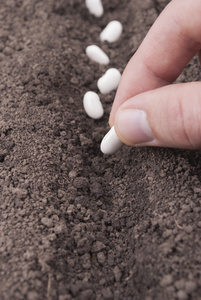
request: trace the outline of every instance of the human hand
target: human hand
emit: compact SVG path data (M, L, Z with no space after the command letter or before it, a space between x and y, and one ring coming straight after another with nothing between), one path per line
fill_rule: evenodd
M172 0L167 6L155 22L137 51L129 62L123 74L112 108L109 122L111 127L114 125L116 133L123 143L133 146L153 146L170 147L192 149L201 149L201 82L196 82L177 84L170 84L176 79L193 56L198 52L200 60L201 38L201 0L196 0L192 1L188 0Z

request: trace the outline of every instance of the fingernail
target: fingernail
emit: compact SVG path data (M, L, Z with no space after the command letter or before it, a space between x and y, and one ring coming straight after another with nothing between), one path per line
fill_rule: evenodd
M119 150L123 145L123 144L118 137L115 131L114 126L113 126L105 136L102 141L100 146L101 150L104 154L112 154Z
M120 135L121 136L132 145L146 143L154 140L154 137L151 131L150 127L148 123L146 114L144 111L137 109L125 109L121 111L117 117L116 124L118 131Z

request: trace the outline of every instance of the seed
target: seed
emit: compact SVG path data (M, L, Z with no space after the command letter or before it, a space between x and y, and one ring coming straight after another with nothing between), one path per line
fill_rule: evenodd
M89 91L87 92L86 92L83 99L83 103L86 114L90 117L94 119L99 119L103 116L104 112L101 101L100 100L99 96L95 92Z
M102 49L95 45L91 45L86 48L86 53L89 58L94 61L100 64L105 64L105 65L109 64L109 58L106 54Z
M106 73L101 77L100 77L97 83L97 85L99 89L102 94L106 94L112 91L113 90L117 89L118 86L121 78L121 73L115 68L111 68L106 71Z
M100 40L103 41L107 41L111 43L117 41L120 37L122 33L123 29L123 27L121 23L119 21L115 20L108 23L108 24L103 30L100 34Z
M105 154L112 154L119 150L123 145L123 144L118 137L115 131L114 126L113 126L107 134L106 134L101 143L101 147L100 145L101 151Z
M90 13L97 17L101 17L102 16L104 11L103 6L101 0L86 0L85 2L86 6Z

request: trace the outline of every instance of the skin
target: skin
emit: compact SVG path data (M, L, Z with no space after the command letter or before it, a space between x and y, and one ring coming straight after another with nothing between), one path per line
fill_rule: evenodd
M117 133L122 142L131 146L151 146L170 147L192 149L201 149L201 83L197 82L178 84L172 84L195 54L198 53L200 60L201 38L201 0L172 0L160 15L151 28L137 51L128 63L124 71L115 97L110 116L109 123L112 128L113 124ZM146 114L147 120L154 139L148 142L139 140L135 134L130 134L128 139L122 126L121 116L124 110L136 109L143 110ZM125 120L124 128L128 128L132 132L132 128L128 127L130 123Z

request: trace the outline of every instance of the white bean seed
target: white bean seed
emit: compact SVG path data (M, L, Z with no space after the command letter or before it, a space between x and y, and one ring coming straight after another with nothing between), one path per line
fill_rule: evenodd
M103 15L104 11L103 6L101 0L85 0L85 2L86 6L90 13L97 17L101 17Z
M86 92L83 99L83 103L86 114L90 117L94 119L99 119L103 116L104 112L102 105L102 104L99 97L97 93L91 91L87 91L89 92Z
M119 150L123 145L123 144L119 138L118 137L115 131L114 126L113 126L107 134L106 134L101 143L101 147L100 145L101 151L105 154L112 154Z
M100 64L105 64L105 65L109 64L109 58L105 52L99 47L95 45L91 45L86 48L86 53L89 58L94 61Z
M108 23L108 24L103 30L100 34L100 40L103 41L107 41L111 43L117 41L120 37L122 33L123 29L123 28L122 24L118 21L115 20Z
M121 78L121 73L115 68L111 68L106 71L106 73L101 77L100 77L97 83L97 85L99 89L102 94L106 94L112 91L113 90L117 89L118 86Z

